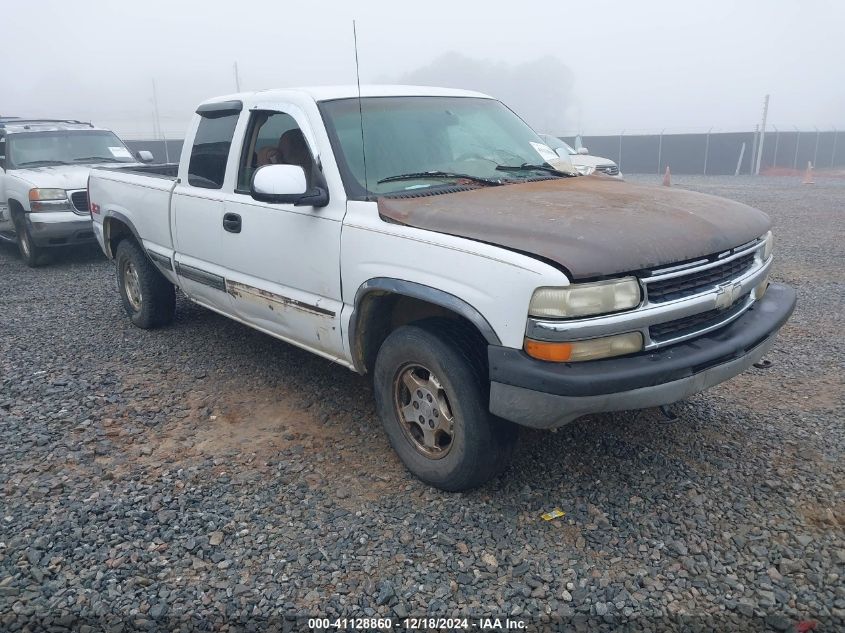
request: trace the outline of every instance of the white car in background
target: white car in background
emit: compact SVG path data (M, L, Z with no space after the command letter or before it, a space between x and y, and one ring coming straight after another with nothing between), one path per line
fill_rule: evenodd
M25 263L32 267L42 264L48 251L60 247L95 242L86 189L88 176L92 166L125 165L139 167L139 160L146 162L153 161L150 152L139 152L138 159L113 132L96 127L89 123L73 120L24 119L15 117L2 117L0 121L0 241L16 242Z
M559 138L548 134L539 134L542 140L562 158L569 160L580 174L589 175L595 172L600 172L618 179L624 179L616 163L610 159L589 155L587 148L582 147L576 150Z

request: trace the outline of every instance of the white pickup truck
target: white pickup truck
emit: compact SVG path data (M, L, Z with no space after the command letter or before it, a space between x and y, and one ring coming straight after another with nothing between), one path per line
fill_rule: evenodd
M106 254L116 260L119 288L125 310L137 327L152 328L172 321L177 287L196 303L373 378L377 409L390 441L408 469L424 481L450 491L478 486L506 467L520 425L552 429L589 413L656 406L673 402L739 374L766 354L795 304L794 290L767 280L772 262L770 220L764 213L733 201L676 189L632 185L602 175L574 176L555 163L556 155L518 116L492 97L466 91L398 86L369 86L312 88L231 95L201 103L192 120L179 166L94 169L88 188L96 236Z
M43 263L47 251L54 248L94 242L86 190L87 179L91 166L116 163L135 164L138 160L113 132L77 120L53 120L4 117L0 119L0 241L17 242L22 258L30 267ZM153 160L150 152L143 152L145 161Z

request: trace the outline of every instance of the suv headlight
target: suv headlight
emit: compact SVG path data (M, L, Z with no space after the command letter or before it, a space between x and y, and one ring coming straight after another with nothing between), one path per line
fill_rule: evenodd
M765 242L762 254L762 259L765 263L773 253L774 240L773 235L771 231L769 231L761 237Z
M30 208L32 212L60 211L73 209L66 190L62 189L46 188L34 188L29 191Z
M577 284L566 287L545 287L535 290L529 306L529 315L534 317L549 318L570 318L611 313L633 308L639 305L641 299L639 282L633 277L591 283Z

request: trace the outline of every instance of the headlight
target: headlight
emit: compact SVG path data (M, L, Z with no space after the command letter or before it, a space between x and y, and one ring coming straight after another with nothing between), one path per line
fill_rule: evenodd
M575 168L579 174L584 175L590 175L595 172L595 167L591 166L583 165L576 165Z
M34 212L45 211L53 211L72 210L71 204L65 189L42 188L34 188L29 191L30 210Z
M640 304L640 287L635 277L626 278L586 284L577 284L563 288L547 287L536 289L529 305L529 315L534 317L557 318L569 318L610 313L633 308Z
M762 255L762 259L765 263L773 253L774 240L773 235L771 231L768 231L762 238L765 242Z
M637 332L572 342L546 342L525 338L524 343L524 350L529 356L541 360L553 362L571 362L584 361L610 357L633 353L641 351L643 347L643 339L641 333Z

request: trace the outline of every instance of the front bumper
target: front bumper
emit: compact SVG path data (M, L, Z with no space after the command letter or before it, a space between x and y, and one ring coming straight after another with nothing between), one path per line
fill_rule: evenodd
M28 230L33 243L40 247L47 247L71 245L91 243L95 241L91 218L87 215L82 216L70 211L48 211L50 212L27 213L25 216Z
M488 352L491 384L490 410L493 414L525 426L540 428L558 427L586 414L651 407L672 403L724 381L742 372L765 355L773 345L775 335L793 312L797 295L791 287L772 283L763 297L757 301L740 317L724 327L682 343L630 356L577 363L553 363L535 360L521 350L489 345Z

